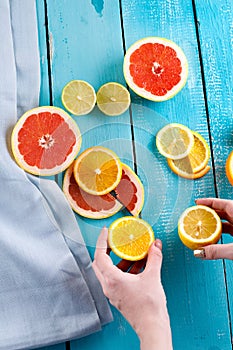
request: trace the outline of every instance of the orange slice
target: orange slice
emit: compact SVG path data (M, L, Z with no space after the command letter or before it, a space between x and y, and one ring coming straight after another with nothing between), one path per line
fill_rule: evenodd
M188 155L184 158L176 160L168 159L167 160L169 166L173 172L182 177L189 179L196 179L201 177L205 175L211 168L207 165L210 158L210 150L208 145L204 138L198 133L193 131L194 143L192 148Z
M206 206L201 205L197 205L189 208L184 211L180 218L178 222L178 233L180 238L184 245L193 250L197 249L204 246L217 243L221 236L222 230L222 225L221 220L217 214L214 210Z
M233 150L229 155L226 162L226 173L228 180L233 187Z
M122 166L120 161L118 157L114 152L107 148L101 146L97 146L86 149L74 162L74 167L73 171L75 179L81 189L90 194L95 195L103 195L108 193L114 190L119 183L121 179L122 173Z
M109 228L109 234L108 239L109 245L113 252L118 256L123 259L134 261L140 260L144 258L147 254L150 246L154 240L154 234L153 230L149 224L143 220L136 217L127 216L118 219L111 224Z

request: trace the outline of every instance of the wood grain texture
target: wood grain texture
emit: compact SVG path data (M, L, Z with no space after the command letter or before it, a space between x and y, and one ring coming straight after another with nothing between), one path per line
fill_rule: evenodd
M233 49L232 45L233 35L233 5L232 1L206 1L204 5L202 1L195 0L198 24L198 32L199 32L204 74L205 78L206 94L209 116L214 158L218 196L221 198L233 199L233 192L232 187L226 178L225 167L226 160L229 154L233 149L233 138L232 134L233 130L233 103L232 99L233 83L232 79L233 71L232 61L233 57ZM233 292L232 288L233 280L233 267L231 261L226 261L226 277L228 288L231 324L233 320ZM232 242L232 237L225 235L223 237L223 243L228 243Z
M192 1L132 1L122 0L122 8L126 49L138 39L148 36L154 36L165 37L175 41L185 51L189 64L189 75L187 83L183 90L171 100L163 103L155 103L144 101L134 95L133 102L133 120L136 145L136 156L139 167L139 176L142 168L144 173L149 174L150 165L158 163L160 167L153 174L154 184L149 186L149 198L154 200L154 206L142 214L149 222L154 223L154 228L157 235L164 243L164 259L162 277L167 296L173 334L174 349L229 349L231 344L228 326L228 316L223 266L221 262L204 262L196 261L189 250L182 246L177 236L177 221L184 208L194 204L194 197L215 196L213 174L210 173L203 178L194 182L178 178L168 170L165 160L159 155L154 146L155 136L162 124L170 122L180 122L199 132L208 140L208 130L200 66ZM154 160L153 163L144 159L141 143ZM157 217L155 222L151 221L154 217L153 209L158 209Z

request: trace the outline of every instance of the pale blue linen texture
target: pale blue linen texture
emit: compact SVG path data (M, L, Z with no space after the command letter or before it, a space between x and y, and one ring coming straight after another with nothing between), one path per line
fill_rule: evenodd
M110 309L92 269L89 255L75 218L63 194L56 183L27 174L17 166L11 155L9 141L12 128L17 120L25 111L38 105L40 80L36 11L34 0L0 0L0 36L1 40L0 63L0 201L0 350L30 349L52 344L84 336L101 329L101 325L110 322L112 318Z

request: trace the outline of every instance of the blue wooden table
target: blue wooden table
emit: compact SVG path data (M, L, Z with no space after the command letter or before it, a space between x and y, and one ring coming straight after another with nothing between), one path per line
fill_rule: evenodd
M122 66L125 50L138 39L148 36L159 36L173 40L185 51L189 64L189 75L186 87L176 96L167 102L155 103L142 99L131 92L132 101L131 110L118 117L110 118L103 115L96 109L88 116L74 117L83 135L82 151L88 147L101 144L112 149L129 165L136 165L136 169L145 187L146 200L142 215L153 227L156 235L163 241L163 259L162 278L167 297L173 336L174 350L232 350L233 276L232 261L199 261L194 258L192 252L182 245L177 234L177 220L182 211L187 207L194 204L194 199L205 196L216 196L224 198L232 198L232 188L228 182L225 173L226 158L233 147L233 79L233 4L232 0L53 0L37 0L41 65L41 106L50 104L61 107L61 91L65 84L72 79L82 79L89 82L97 90L103 84L110 81L115 81L126 85L123 75ZM163 157L158 154L155 145L155 135L160 128L170 122L180 122L201 133L209 142L211 149L211 171L201 179L192 181L179 178L169 170ZM139 342L134 332L117 310L113 309L114 322L104 327L101 332L75 341L46 348L46 350L139 349ZM77 219L92 258L97 237L102 226L109 225L113 218L96 221L82 218L77 215ZM230 242L229 236L223 236L222 243ZM62 174L54 179L61 185Z

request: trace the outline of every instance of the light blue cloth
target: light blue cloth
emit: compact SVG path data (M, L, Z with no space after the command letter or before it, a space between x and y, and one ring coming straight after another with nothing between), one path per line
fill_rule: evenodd
M1 40L0 63L0 350L30 349L56 343L86 335L101 329L101 325L111 321L112 317L108 304L92 269L90 259L73 213L56 183L52 181L38 178L26 173L18 167L12 158L9 142L11 131L18 117L27 110L38 105L40 79L36 13L34 0L0 0L0 36Z

